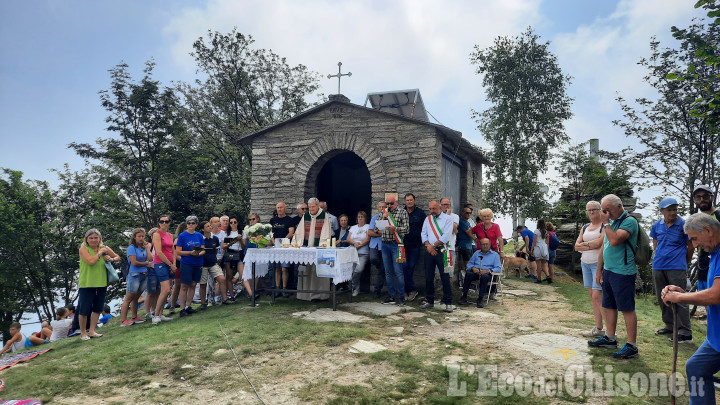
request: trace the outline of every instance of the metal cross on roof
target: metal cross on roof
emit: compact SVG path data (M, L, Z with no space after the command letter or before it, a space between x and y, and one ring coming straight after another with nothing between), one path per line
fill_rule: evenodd
M342 62L338 62L338 72L336 75L332 75L328 74L327 78L330 79L334 77L338 77L338 93L336 94L341 94L340 91L340 81L342 76L346 76L350 77L352 74L351 72L345 73L347 74L342 74L341 71Z

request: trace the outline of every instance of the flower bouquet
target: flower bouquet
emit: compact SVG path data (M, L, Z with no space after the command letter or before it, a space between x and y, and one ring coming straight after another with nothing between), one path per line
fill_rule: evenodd
M268 224L257 223L251 226L246 226L244 229L244 233L246 233L250 242L256 244L260 248L265 248L273 237L272 226Z

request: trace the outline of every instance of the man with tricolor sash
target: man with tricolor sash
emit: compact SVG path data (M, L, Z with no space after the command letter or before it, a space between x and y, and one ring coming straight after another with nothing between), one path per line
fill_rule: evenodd
M453 230L453 222L451 217L441 211L441 207L437 200L433 200L429 204L430 215L426 217L422 227L421 236L422 242L426 249L424 260L426 287L426 292L425 303L420 307L423 309L429 309L434 307L435 284L435 272L438 268L443 288L443 294L442 301L445 305L445 312L452 312L452 292L450 280L450 274L445 270L453 268L448 266L448 260L451 260L451 252L448 243Z
M404 274L402 265L406 260L406 256L403 238L409 233L409 218L406 210L399 207L397 194L387 193L386 209L383 215L383 219L387 220L389 224L386 228L382 230L382 253L389 296L383 302L383 304L398 304L404 307L405 303Z

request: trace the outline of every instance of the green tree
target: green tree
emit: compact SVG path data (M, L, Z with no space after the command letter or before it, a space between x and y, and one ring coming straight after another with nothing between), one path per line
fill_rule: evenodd
M563 74L555 56L549 50L549 42L542 43L532 29L528 29L517 37L497 37L490 48L482 49L476 46L470 57L472 64L477 65L476 73L482 75L487 97L493 106L482 112L472 111L480 132L490 145L489 158L495 164L487 169L488 184L485 189L485 203L496 212L512 215L515 227L519 215L537 218L547 213L547 202L540 190L539 175L545 172L553 149L567 142L569 138L565 132L564 121L572 117L571 108L572 99L566 93L571 78Z
M208 187L218 193L213 199L216 212L235 212L242 215L247 214L250 191L250 170L252 162L252 152L250 147L242 143L243 137L265 127L287 119L317 104L308 100L319 88L318 74L310 71L304 65L290 66L285 59L269 50L252 48L253 38L239 33L235 27L229 34L208 31L207 39L199 38L193 45L194 50L191 54L195 59L202 79L197 79L194 84L184 83L177 88L183 94L185 104L184 115L189 128L198 141L199 152L207 159L207 170L218 174L217 182Z
M651 57L641 59L639 64L648 70L644 80L657 91L657 99L637 98L632 105L622 97L618 98L623 114L623 119L613 121L614 125L620 126L628 137L633 139L638 145L623 151L625 157L641 187L661 189L664 195L674 195L681 196L690 212L694 212L694 203L691 196L694 186L701 183L714 183L717 188L720 178L720 134L699 115L693 113L697 99L702 98L707 92L690 81L668 80L668 75L688 66L692 67L697 79L705 83L713 82L717 85L720 71L717 66L704 64L697 56L697 48L693 42L686 39L682 41L677 49L661 47L659 42L653 39L650 44ZM716 43L720 38L720 27L712 24L694 24L686 30L687 35L700 36Z
M109 123L107 130L117 136L96 139L97 145L72 143L68 145L82 157L99 161L101 165L95 166L103 183L110 189L115 189L128 200L127 209L136 216L136 223L151 228L156 222L158 215L167 210L169 206L164 190L174 181L179 182L177 187L191 189L193 185L177 172L188 172L183 165L187 161L177 158L175 139L186 131L179 113L179 100L172 88L161 89L160 83L151 77L155 64L152 60L146 62L140 82L133 82L126 63L120 64L110 70L112 80L110 89L100 91L101 102L109 114L105 121Z

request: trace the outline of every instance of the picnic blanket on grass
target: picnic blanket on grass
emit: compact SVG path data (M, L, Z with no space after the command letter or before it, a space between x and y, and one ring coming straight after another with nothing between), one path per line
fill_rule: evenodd
M53 349L51 348L43 350L29 351L16 353L6 356L0 357L0 370L4 370L4 369L29 360L49 351Z
M27 399L23 400L14 400L0 401L0 405L42 405L42 402L38 400L34 399Z

